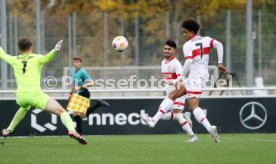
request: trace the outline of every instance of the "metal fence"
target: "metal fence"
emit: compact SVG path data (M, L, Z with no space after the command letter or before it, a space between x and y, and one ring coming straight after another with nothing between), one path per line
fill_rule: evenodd
M52 17L43 12L41 15L41 30L37 33L36 26L36 22L25 22L24 18L18 17L8 16L7 23L7 31L8 35L7 44L7 52L13 55L18 53L16 43L19 36L28 36L34 43L34 50L45 53L53 48L55 43L62 38L64 42L62 50L55 60L44 67L43 73L43 77L54 76L58 78L63 75L63 68L70 66L72 62L71 57L77 55L83 58L83 65L90 67L111 67L115 66L125 68L122 66L159 66L163 58L162 51L163 43L167 37L165 34L169 27L165 23L168 18L165 14L144 18L130 18L124 21L118 16L112 13L108 14L103 12L90 15L81 15L74 13L67 16ZM246 48L246 42L245 15L244 11L230 11L230 22L226 21L229 16L229 12L225 11L221 11L211 19L207 20L203 18L200 19L202 28L200 32L203 35L207 35L215 38L223 43L228 54L224 59L229 67L231 72L235 74L241 85L245 87ZM275 48L276 33L274 27L276 23L273 13L266 13L261 11L253 11L253 32L252 36L254 41L254 76L261 76L264 80L264 85L269 86L276 84L275 61L276 63ZM130 45L123 56L118 55L111 47L112 39L117 35L124 35L128 38ZM160 29L153 31L148 31L145 26L149 26L152 20L160 22ZM183 64L182 46L184 42L180 33L179 39L178 52L177 56ZM215 51L211 51L210 64L212 65L216 64L217 59ZM8 83L13 80L12 69L8 66ZM38 34L41 36L40 42L35 42ZM37 50L37 43L41 44L41 49ZM12 89L16 86L11 84L7 86ZM230 35L227 35L227 28L230 28ZM126 68L121 74L128 74ZM1 79L2 86L6 79Z

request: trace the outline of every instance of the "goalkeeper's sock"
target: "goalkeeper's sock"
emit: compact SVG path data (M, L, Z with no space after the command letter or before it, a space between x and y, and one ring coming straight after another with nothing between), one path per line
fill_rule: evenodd
M155 125L163 115L172 108L174 101L170 100L172 99L166 98L165 98L160 105L158 111L152 119L154 121Z
M13 132L16 127L21 121L25 116L28 111L28 107L27 109L25 108L21 108L23 107L19 108L15 115L14 116L8 128L6 129L10 132Z
M82 134L82 120L80 116L74 116L74 119L76 123L76 129L79 134Z
M74 127L74 124L70 116L67 112L62 112L64 113L61 113L60 117L62 122L64 125L68 130L68 131L75 132L76 131Z

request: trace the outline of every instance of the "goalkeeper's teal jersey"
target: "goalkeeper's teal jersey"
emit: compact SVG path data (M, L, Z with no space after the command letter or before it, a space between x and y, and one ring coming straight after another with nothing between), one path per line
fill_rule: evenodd
M55 51L52 51L45 55L29 54L21 54L17 56L11 56L5 53L1 47L0 48L0 59L4 60L5 61L13 67L14 71L14 73L17 85L17 92L30 92L41 91L40 82L41 76L41 72L43 65L44 64L49 62L54 59L55 55Z

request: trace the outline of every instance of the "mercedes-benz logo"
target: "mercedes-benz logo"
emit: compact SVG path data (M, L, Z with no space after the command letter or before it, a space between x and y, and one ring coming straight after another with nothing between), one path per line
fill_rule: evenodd
M257 102L249 102L242 106L242 107L239 114L240 118L240 120L243 126L249 129L254 130L261 128L266 122L267 120L267 112L264 106L261 104Z

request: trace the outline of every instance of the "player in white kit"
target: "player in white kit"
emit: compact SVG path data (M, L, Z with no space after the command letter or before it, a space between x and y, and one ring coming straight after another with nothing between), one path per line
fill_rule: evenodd
M186 94L188 99L189 110L193 112L195 119L205 127L207 131L211 134L212 138L215 142L220 142L220 139L218 135L216 126L210 124L203 111L199 106L199 98L202 93L202 87L204 87L209 78L208 67L209 57L209 53L211 48L216 48L218 56L218 68L220 72L225 73L227 69L222 65L223 55L223 45L218 41L209 37L204 37L196 35L200 27L196 21L192 19L188 19L182 23L183 31L183 38L188 41L184 44L183 49L185 60L183 67L183 74L182 72L183 79L179 78L171 82L167 83L173 85L177 84L177 89L169 94L168 98L163 101L160 106L165 112L169 110L177 98ZM157 122L162 116L162 113L159 112L158 117L154 120L149 117L145 120L149 126L154 126Z
M178 59L175 58L176 48L176 43L172 40L167 40L164 47L164 55L165 59L161 62L161 69L162 77L163 81L164 81L168 82L176 79L182 75L182 68L181 64ZM172 109L163 115L161 119L164 120L174 120L178 119L176 117L177 115L173 113L179 113L183 111L185 106L185 96L180 96L182 97L177 98L174 103ZM165 84L166 95L168 96L169 94L170 93L176 89L176 86ZM192 122L190 118L190 112L186 112L182 114L184 117L190 125L191 126L192 126Z
M168 83L171 81L175 80L182 75L182 68L181 63L173 56L176 52L176 44L175 42L171 40L167 40L165 43L164 48L164 54L165 58L162 62L161 65L162 79ZM188 143L189 142L194 142L198 140L197 136L195 135L190 126L188 122L184 117L182 112L184 108L185 99L185 95L179 97L175 100L173 105L171 109L172 114L173 113L172 117L179 122L179 123L184 131L186 131L189 137ZM166 94L167 96L176 89L176 86L167 84L165 84ZM159 112L163 113L163 117L167 114L171 115L170 111L167 113L161 108L160 107L157 113L158 114L151 119L156 120L154 119L159 118L158 113ZM145 115L141 117L145 120L149 117ZM155 126L151 126L149 127L153 127ZM158 121L157 119L156 122Z

